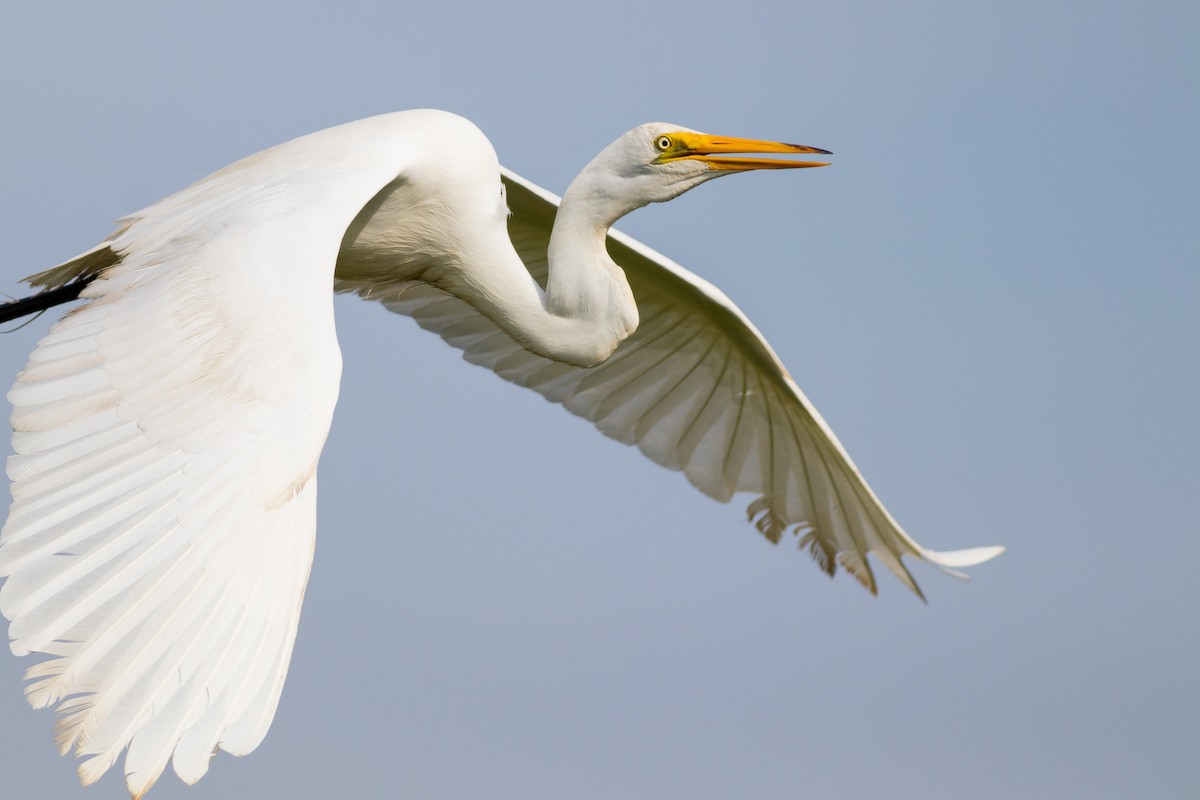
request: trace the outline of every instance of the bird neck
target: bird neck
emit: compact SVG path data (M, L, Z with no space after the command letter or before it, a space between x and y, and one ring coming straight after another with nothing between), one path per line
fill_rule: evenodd
M581 360L596 364L607 358L618 345L636 329L638 322L637 307L624 272L613 262L606 249L607 232L614 219L592 198L574 196L569 189L557 212L548 247L548 276L543 305L549 315L575 323L569 339Z
M548 277L545 291L535 281L513 247L503 224L483 239L459 253L458 260L470 267L440 271L434 283L453 295L466 300L530 352L546 358L579 367L591 367L603 362L638 325L637 307L623 271L609 257L604 244L608 225L583 206L576 209L564 201L556 216L548 247Z

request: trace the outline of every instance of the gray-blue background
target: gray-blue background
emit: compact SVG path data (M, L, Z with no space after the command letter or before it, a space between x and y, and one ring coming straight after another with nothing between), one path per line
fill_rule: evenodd
M657 119L724 134L799 141L836 151L832 169L730 178L629 217L619 226L721 286L764 331L900 522L924 545L942 549L1000 543L1011 549L965 584L918 567L930 604L925 607L887 577L875 599L845 576L828 582L790 542L774 549L743 522L744 499L723 507L567 414L475 367L408 321L351 298L337 304L346 367L341 402L321 468L319 547L292 670L272 732L250 758L219 757L196 789L165 776L151 798L732 798L736 797L1057 798L1189 797L1200 784L1197 497L1200 381L1200 10L1189 2L856 2L740 4L650 2L427 4L341 3L12 3L0 15L0 236L4 285L91 246L113 221L250 152L312 130L387 110L433 105L469 116L490 136L506 166L557 192L607 142L634 124ZM119 768L87 793L50 745L50 714L29 711L19 692L25 661L0 652L0 797L121 798ZM8 381L51 319L0 339L0 374Z

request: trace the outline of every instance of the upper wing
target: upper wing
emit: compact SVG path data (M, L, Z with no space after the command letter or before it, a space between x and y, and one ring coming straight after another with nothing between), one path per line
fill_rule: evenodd
M998 554L1003 548L984 548L940 553L926 550L910 539L877 499L829 427L793 381L765 340L734 304L714 286L625 235L611 231L608 252L625 271L639 307L640 327L605 363L587 370L548 360L528 352L466 302L427 284L411 283L388 286L336 283L336 288L381 301L391 310L408 315L461 350L468 361L490 368L505 379L532 389L592 422L606 435L637 447L657 464L682 471L699 490L724 502L741 490L759 495L748 508L755 526L774 543L791 527L822 569L832 574L838 561L873 593L877 585L866 553L872 552L915 593L922 594L900 557L910 554L944 568L969 566ZM511 241L534 277L545 286L549 236L559 198L505 170Z
M58 707L57 742L87 758L78 769L85 784L98 779L128 745L125 780L136 797L150 787L172 757L177 774L190 783L203 775L217 747L239 755L256 748L274 716L290 657L313 550L317 460L329 428L341 366L333 325L331 278L343 232L363 204L397 173L388 163L319 163L306 170L302 147L250 158L122 222L124 226L98 252L106 269L82 294L91 301L71 312L40 342L10 393L15 453L8 465L14 501L0 540L0 611L11 620L11 648L19 655L38 652L52 656L29 669L26 696L35 707Z

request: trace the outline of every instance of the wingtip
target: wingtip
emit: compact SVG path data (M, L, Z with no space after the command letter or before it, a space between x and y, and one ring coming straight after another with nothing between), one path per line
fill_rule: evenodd
M1002 546L985 546L951 551L940 551L922 550L920 554L922 558L948 574L964 580L969 580L969 576L956 570L977 565L996 557L1005 552L1006 548Z
M973 566L987 561L1005 552L1006 548L1002 546L986 546L943 552L924 550L923 554L926 558L940 565L953 568Z

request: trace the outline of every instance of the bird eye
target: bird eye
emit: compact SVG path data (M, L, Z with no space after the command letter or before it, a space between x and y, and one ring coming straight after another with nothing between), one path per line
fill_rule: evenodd
M669 136L663 135L657 138L655 142L656 147L661 151L665 151L671 148L672 142Z

